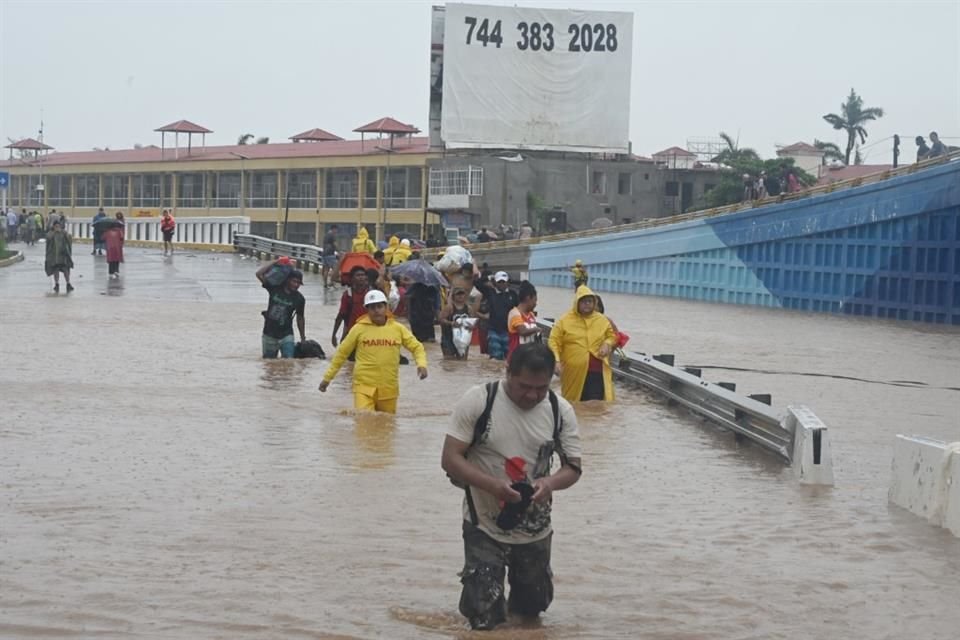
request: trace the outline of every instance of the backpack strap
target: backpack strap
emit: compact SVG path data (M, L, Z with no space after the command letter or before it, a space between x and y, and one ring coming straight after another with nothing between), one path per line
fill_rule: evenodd
M560 440L560 436L562 429L562 420L559 414L559 403L557 395L551 390L548 394L553 415L554 425L553 438L555 449L561 461L562 466L568 466L577 472L578 475L582 474L580 467L570 462L564 451Z
M470 447L472 447L478 444L487 430L492 409L499 386L499 381L495 381L486 383L486 400L484 409L475 422L473 436ZM477 527L479 521L475 505L472 496L469 485L464 486L467 505L472 524Z

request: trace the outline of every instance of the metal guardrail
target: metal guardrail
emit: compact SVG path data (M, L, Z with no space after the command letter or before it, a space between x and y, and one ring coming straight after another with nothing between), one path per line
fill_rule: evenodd
M273 256L285 256L302 263L319 267L322 263L323 252L321 247L310 245L286 242L264 237L248 234L234 234L234 246L236 250L245 253L255 253Z
M639 385L704 418L756 443L789 464L794 461L795 430L789 427L790 422L782 418L770 407L771 397L765 394L746 397L737 394L732 383L711 383L701 379L699 369L681 369L673 367L673 355L652 356L630 352L616 357L612 367L615 378ZM554 323L541 319L538 324L548 335Z
M547 242L553 242L670 225L682 222L712 217L734 212L751 209L782 202L788 202L882 181L891 178L914 173L923 169L960 159L960 151L939 157L885 171L809 188L790 194L782 194L761 200L742 202L724 206L664 217L648 219L632 223L594 229L590 229L523 239L504 240L468 245L471 250L484 250L527 246ZM434 258L443 247L422 250L425 258Z

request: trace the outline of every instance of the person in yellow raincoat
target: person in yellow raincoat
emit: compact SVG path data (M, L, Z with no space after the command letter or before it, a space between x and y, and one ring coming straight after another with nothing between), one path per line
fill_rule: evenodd
M389 238L387 248L383 250L384 258L384 264L387 266L392 266L395 254L400 245L400 242L398 237L394 235Z
M548 343L557 360L557 368L561 378L561 395L570 402L590 400L612 401L614 397L612 374L609 359L610 354L617 345L617 336L609 320L596 309L597 297L587 286L581 286L577 289L572 310L558 319L551 331Z
M376 246L372 240L370 240L369 235L365 227L360 227L356 237L352 240L351 252L358 253L367 253L371 255L377 250Z
M340 344L319 386L320 392L325 392L343 364L355 350L355 363L353 375L354 408L395 413L399 391L398 371L401 346L411 352L416 362L420 380L427 378L427 363L425 348L413 335L407 327L397 322L387 312L387 297L380 290L369 290L365 296L364 303L367 313L359 318L344 340Z
M393 256L392 265L397 265L409 260L412 253L410 246L410 239L402 239Z

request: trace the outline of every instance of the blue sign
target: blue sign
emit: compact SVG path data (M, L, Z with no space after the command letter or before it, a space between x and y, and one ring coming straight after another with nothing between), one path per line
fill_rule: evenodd
M0 172L0 189L7 189L9 185L9 172Z

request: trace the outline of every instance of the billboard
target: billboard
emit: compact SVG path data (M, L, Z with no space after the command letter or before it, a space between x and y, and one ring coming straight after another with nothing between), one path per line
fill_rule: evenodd
M628 153L629 119L633 14L620 12L564 10L466 4L446 4L443 32L441 137L448 148L510 148L567 151Z

